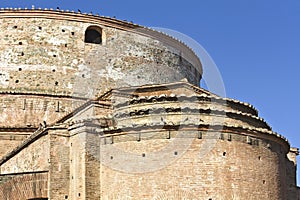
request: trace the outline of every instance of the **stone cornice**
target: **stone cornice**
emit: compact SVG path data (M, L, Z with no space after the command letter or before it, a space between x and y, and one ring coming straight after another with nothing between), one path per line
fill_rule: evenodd
M282 145L287 154L290 150L290 144L286 138L273 131L261 128L257 128L245 127L238 125L222 125L214 124L214 125L202 123L196 124L192 124L188 122L184 123L179 126L169 125L162 122L158 124L144 125L136 126L132 127L124 126L120 127L110 126L105 128L101 128L100 124L95 124L93 121L98 119L87 119L78 121L73 125L69 125L69 127L65 124L58 124L47 127L41 127L33 133L30 137L26 138L23 142L3 157L2 157L0 161L0 166L7 161L26 147L41 137L48 134L49 130L73 130L74 133L86 132L90 132L99 133L102 137L111 136L115 136L127 134L147 132L149 128L152 132L154 128L159 128L159 130L178 130L203 131L216 131L221 133L225 133L241 135L248 136L255 138L263 139L272 141ZM76 129L81 129L77 131Z
M113 127L113 126L102 128L98 125L91 122L91 120L82 120L75 123L69 130L73 130L74 133L87 132L100 134L101 137L125 135L128 134L141 134L155 131L156 129L168 131L186 130L191 131L200 131L215 132L233 134L246 136L259 139L268 140L272 141L281 145L284 149L287 154L290 150L290 145L287 139L281 135L273 131L262 128L256 128L246 127L239 125L229 125L207 124L203 123L195 124L187 122L178 126L171 124L166 124L162 123L133 126L119 126Z
M68 99L81 100L86 101L89 99L87 98L81 97L69 95L63 94L54 94L48 93L30 92L21 92L12 90L8 91L4 91L0 89L0 96L7 95L25 96L32 96L41 97L58 98L64 98Z

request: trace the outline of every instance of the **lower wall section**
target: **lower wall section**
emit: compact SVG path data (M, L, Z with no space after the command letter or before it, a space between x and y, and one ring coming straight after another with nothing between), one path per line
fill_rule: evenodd
M38 198L37 199L47 198L48 196L48 172L31 172L33 173L20 174L16 174L0 175L0 199L3 200L22 200Z
M202 139L194 138L187 143L187 138L169 139L163 139L147 140L123 142L101 145L100 155L102 161L100 177L101 183L96 190L100 189L102 199L186 199L223 200L234 199L238 200L251 199L259 199L274 200L287 199L285 165L286 156L274 147L271 148L234 141L215 139Z

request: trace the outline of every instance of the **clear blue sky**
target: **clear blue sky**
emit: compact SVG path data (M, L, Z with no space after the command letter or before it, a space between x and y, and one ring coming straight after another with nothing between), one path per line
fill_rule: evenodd
M54 0L1 0L0 7L26 7L31 8L31 4L37 7L56 8L74 10L79 9L83 12L91 12L106 16L115 16L119 19L125 19L145 26L169 28L183 33L193 38L203 46L217 64L223 79L228 97L251 103L259 110L259 114L272 126L273 130L287 137L293 146L300 147L300 122L299 118L300 110L300 77L300 0L294 0L223 0L187 0L183 1L159 0L144 1L140 0Z

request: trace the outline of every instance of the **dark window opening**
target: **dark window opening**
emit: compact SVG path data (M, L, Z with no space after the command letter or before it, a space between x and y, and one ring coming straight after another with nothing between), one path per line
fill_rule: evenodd
M91 27L87 28L87 29L85 33L85 38L84 42L88 43L101 44L102 42L102 38L101 29L98 27Z

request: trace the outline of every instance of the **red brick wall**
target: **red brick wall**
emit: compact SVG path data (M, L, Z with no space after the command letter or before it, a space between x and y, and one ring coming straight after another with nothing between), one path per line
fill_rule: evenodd
M259 140L259 144L247 144L245 136L237 136L232 137L232 141L222 140L218 139L215 145L212 140L194 139L187 151L181 152L182 146L174 146L172 151L164 152L163 149L173 143L173 139L155 139L136 141L120 142L112 144L106 144L114 147L116 151L100 151L107 158L101 168L101 184L97 189L101 188L102 198L107 199L117 199L131 197L134 199L163 199L167 197L174 197L178 199L226 199L286 199L287 192L286 187L285 162L285 155L280 152L280 145L270 142L268 146L266 141ZM140 172L134 172L126 171L130 165L140 167ZM148 167L154 164L158 166L153 166L153 171L143 171L143 167ZM133 161L130 157L130 152L137 156ZM156 155L159 157L152 157L154 154L160 152L164 156ZM206 151L202 148L208 148L207 154L201 155ZM167 160L172 161L164 166L163 164ZM153 162L149 162L149 158L155 159ZM209 145L213 145L212 149L209 149ZM105 148L105 145L99 148Z
M31 172L33 173L23 174L1 175L0 178L0 199L3 200L24 200L34 198L47 198L48 196L48 173L46 172Z

